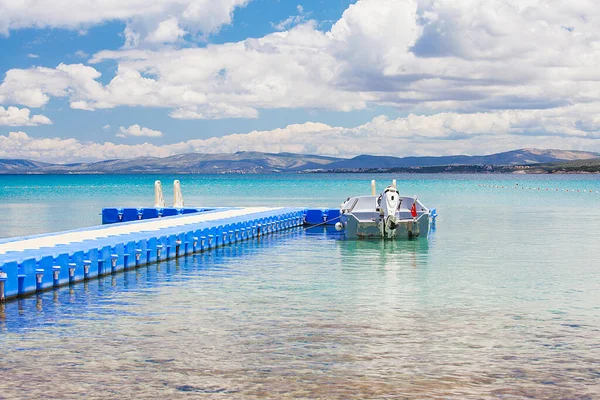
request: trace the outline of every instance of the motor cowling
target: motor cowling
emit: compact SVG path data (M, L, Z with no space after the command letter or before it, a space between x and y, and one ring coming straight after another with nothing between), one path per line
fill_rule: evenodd
M389 237L394 234L397 225L397 221L396 212L398 210L400 202L400 198L398 190L392 186L388 186L382 194L381 199L381 203L380 207L383 214L383 222L382 226L383 230L382 234Z

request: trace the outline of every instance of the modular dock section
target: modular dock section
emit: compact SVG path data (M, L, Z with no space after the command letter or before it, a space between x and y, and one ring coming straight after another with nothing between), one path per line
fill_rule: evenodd
M305 210L298 208L278 208L252 207L242 208L215 209L196 213L92 227L72 231L0 240L0 299L4 300L26 295L120 271L185 255L208 250L289 228L303 225Z
M339 216L339 210L291 208L248 207L244 208L207 208L166 214L149 212L147 220L142 217L143 209L139 209L139 220L134 216L128 219L126 209L103 209L103 222L108 224L69 231L0 240L0 301L28 295L58 287L137 267L232 244L282 230L305 225L334 224ZM105 221L106 215L112 215L111 220Z

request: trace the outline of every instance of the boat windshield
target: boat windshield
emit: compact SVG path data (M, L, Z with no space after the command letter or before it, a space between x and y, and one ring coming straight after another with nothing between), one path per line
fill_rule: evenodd
M376 198L372 196L368 196L370 197L361 197L357 198L357 202L352 208L352 210L356 211L360 210L361 211L374 211L376 207Z
M353 198L355 199L350 199L345 202L342 211L348 212L352 212L352 211L358 200L357 198Z

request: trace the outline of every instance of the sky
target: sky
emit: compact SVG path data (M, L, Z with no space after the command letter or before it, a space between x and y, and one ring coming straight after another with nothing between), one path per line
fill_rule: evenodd
M348 157L364 154L402 156L466 154L487 154L521 148L545 148L600 151L600 9L594 0L273 0L34 0L26 1L0 0L0 158L21 158L59 163L150 156L163 157L187 152L228 153L243 151L286 152Z

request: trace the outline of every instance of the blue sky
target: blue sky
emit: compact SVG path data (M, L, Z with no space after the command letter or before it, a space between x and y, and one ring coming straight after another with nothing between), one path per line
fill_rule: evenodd
M182 152L286 151L351 157L363 153L397 155L483 154L523 147L558 148L600 151L599 84L600 39L598 11L593 2L582 1L575 7L562 0L548 6L542 1L484 0L316 0L299 2L267 0L158 0L150 6L141 0L99 1L93 6L73 0L32 1L25 7L9 0L0 0L0 157L74 161L150 155L165 156Z
M84 140L111 140L121 143L144 143L144 138L124 138L115 141L114 133L119 126L129 126L139 122L170 134L156 139L152 143L162 144L185 140L258 130L267 130L294 123L301 123L315 118L326 123L343 126L354 126L368 121L381 113L374 109L364 110L352 114L315 109L311 110L303 109L279 110L272 112L268 109L261 111L260 118L207 120L176 120L168 118L166 109L127 107L97 111L93 113L69 109L69 102L63 98L54 98L44 108L44 114L53 120L53 125L43 125L29 130L28 134L35 137L71 137ZM83 63L90 55L103 50L119 50L123 45L124 39L122 33L126 25L124 21L110 21L85 29L85 35L76 30L50 28L40 29L29 28L10 32L10 36L0 36L0 47L5 55L0 60L0 70L4 72L14 68L26 69L34 66L55 67L61 63ZM255 0L235 10L233 24L223 26L220 31L210 35L207 39L190 40L184 47L205 47L206 45L242 41L250 37L255 38L277 31L273 26L292 15L297 15L299 3L273 0ZM301 3L307 18L314 18L322 29L327 29L339 18L348 5L356 1L338 0L328 1L314 0ZM106 84L113 76L117 67L115 62L105 62L96 67L103 75L100 81ZM11 127L0 127L0 134L9 134ZM107 133L101 128L108 124L116 128Z

